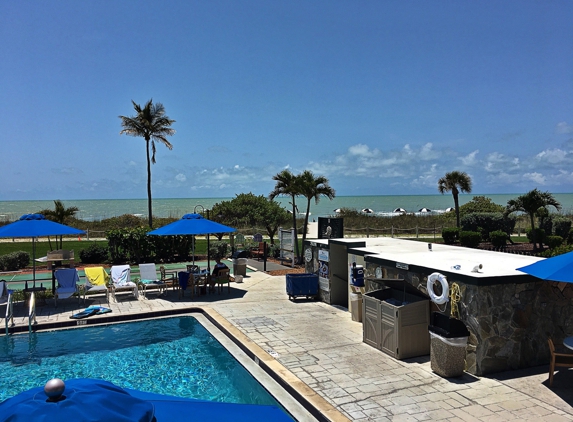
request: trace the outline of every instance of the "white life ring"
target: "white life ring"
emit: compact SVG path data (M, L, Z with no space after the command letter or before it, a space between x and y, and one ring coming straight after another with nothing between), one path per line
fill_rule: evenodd
M428 278L427 283L427 290L431 300L435 303L439 305L446 303L448 301L449 289L448 283L446 277L440 273L436 272L431 274ZM438 297L434 291L434 284L437 280L442 288L442 294Z

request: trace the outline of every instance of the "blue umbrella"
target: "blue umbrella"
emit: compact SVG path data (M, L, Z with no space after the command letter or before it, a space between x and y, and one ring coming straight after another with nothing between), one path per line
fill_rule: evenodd
M132 396L124 390L106 381L87 379L74 379L66 381L65 386L61 380L50 380L46 386L46 390L50 392L49 384L55 381L61 383L59 389L64 388L63 393L60 396L57 392L53 398L48 397L44 387L34 388L21 393L0 403L0 420L45 422L64 421L130 421L151 422L154 417L154 406L149 402Z
M149 235L161 235L165 236L172 235L206 235L220 233L228 233L235 232L237 229L232 228L205 218L200 214L193 213L184 215L181 219L162 227L147 233ZM209 237L207 237L208 241L208 256L209 254ZM193 263L194 261L194 249L193 251ZM208 259L208 269L209 267L209 257Z
M0 227L0 238L32 238L33 246L33 280L35 286L35 277L36 273L35 262L35 240L39 237L70 235L76 235L85 234L84 231L48 220L41 214L25 214L20 217L20 219L10 224Z
M573 283L573 251L565 254L560 255L550 258L544 259L529 265L517 269L517 270L541 279L560 282Z
M73 379L67 380L62 394L54 389L54 397L50 399L44 391L51 391L49 384L55 382L61 383L56 385L62 388L62 380L50 380L46 388L40 387L25 391L0 403L0 420L42 422L67 421L128 421L151 422L179 421L183 422L207 420L213 422L222 422L226 421L243 422L254 421L293 422L292 418L277 406L213 402L169 396L129 389L123 389L107 381L91 379Z

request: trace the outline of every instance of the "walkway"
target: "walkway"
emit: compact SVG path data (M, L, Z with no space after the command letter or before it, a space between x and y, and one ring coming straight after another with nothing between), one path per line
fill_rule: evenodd
M242 284L232 284L231 294L226 293L201 296L192 302L188 296L180 300L172 291L165 299L151 295L150 299L137 301L119 297L120 302L111 304L114 314L144 312L193 306L203 306L211 308L220 314L264 351L290 371L348 418L357 421L526 421L573 421L573 372L562 370L556 374L552 389L547 387L547 367L503 373L492 377L477 378L467 374L458 379L444 379L432 373L428 357L398 361L362 342L362 324L354 321L346 310L318 302L303 300L289 301L285 291L285 276L275 277L257 271L246 278ZM65 299L56 310L51 302L38 308L38 322L43 322L67 319L78 307L77 300ZM16 323L27 325L25 318L18 316ZM19 303L15 309L22 314L25 308ZM333 415L332 420L345 420L342 416Z

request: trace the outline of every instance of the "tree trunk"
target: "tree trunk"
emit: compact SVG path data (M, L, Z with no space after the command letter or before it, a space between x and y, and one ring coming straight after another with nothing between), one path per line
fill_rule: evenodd
M147 166L147 183L148 205L148 220L150 229L154 228L153 227L152 212L152 207L151 184L151 164L149 148L149 138L146 137L146 144Z
M460 217L459 204L458 195L454 193L453 195L455 208L456 216L457 227L459 230L460 226Z
M307 206L304 225L303 230L303 236L302 241L303 239L303 244L304 246L304 242L307 236L308 224L309 215L311 199L308 199L307 202Z
M292 195L292 204L293 220L294 240L293 238L294 245L294 249L295 253L294 254L293 261L296 263L299 257L298 237L296 221L296 212L295 197L296 196Z

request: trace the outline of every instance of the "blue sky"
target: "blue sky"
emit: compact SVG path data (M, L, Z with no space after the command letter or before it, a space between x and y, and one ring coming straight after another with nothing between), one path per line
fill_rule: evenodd
M271 177L286 167L297 173L307 169L329 178L338 195L437 194L437 180L450 170L466 171L473 178L473 193L522 193L537 187L557 194L573 191L573 1L335 1L233 1L147 1L52 1L0 2L0 120L3 152L0 156L0 200L42 199L146 198L145 140L121 135L119 115L134 115L131 100L143 105L150 98L163 104L177 131L170 139L174 150L157 145L157 163L151 168L154 198L231 197L244 191L267 195L275 185Z

